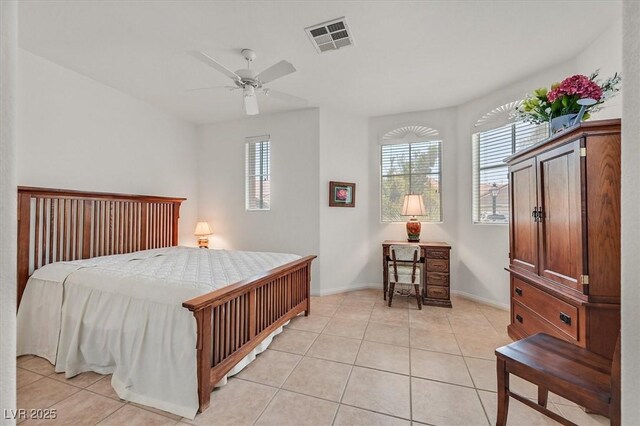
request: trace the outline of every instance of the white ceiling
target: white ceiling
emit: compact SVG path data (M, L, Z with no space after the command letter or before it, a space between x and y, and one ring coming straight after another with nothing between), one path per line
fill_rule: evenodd
M242 48L253 48L259 55L253 66L259 71L282 59L292 62L298 71L268 85L275 89L308 99L311 106L324 106L362 116L374 116L457 105L540 70L574 57L620 16L621 8L618 1L547 2L543 1L512 1L348 2L344 1L298 2L255 1L251 2L159 1L22 1L19 6L19 43L22 48L159 107L191 122L206 123L242 117L242 101L239 92L215 91L187 92L189 88L229 84L230 80L188 55L188 50L203 50L233 70L245 67L239 52ZM318 55L304 31L305 27L346 15L356 46ZM275 99L261 98L261 114L294 108Z

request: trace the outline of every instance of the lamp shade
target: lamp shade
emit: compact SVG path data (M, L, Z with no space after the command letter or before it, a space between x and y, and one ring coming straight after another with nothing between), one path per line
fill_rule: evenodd
M402 209L401 214L404 216L422 216L426 214L426 211L423 200L423 196L420 194L409 194L405 195Z
M213 233L207 221L200 221L199 223L198 221L196 228L194 232L194 235L199 236L203 236L210 235Z

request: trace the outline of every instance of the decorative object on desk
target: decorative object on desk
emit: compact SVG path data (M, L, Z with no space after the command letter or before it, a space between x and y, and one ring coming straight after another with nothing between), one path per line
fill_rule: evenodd
M589 76L574 75L552 85L550 90L543 88L536 89L532 94L528 94L512 116L517 120L537 124L549 122L550 135L556 133L590 118L591 114L600 110L604 102L617 94L620 90L621 77L618 73L602 82L598 81L599 69Z
M199 237L198 240L198 244L199 248L208 248L208 236L213 233L207 221L199 221L194 232L194 235Z
M341 182L330 181L329 186L329 207L355 207L355 197L356 185L355 183Z
M407 235L409 242L420 242L421 222L417 220L416 216L422 216L426 214L426 210L424 205L423 196L420 194L406 194L404 200L401 215L406 216L412 216L406 224Z

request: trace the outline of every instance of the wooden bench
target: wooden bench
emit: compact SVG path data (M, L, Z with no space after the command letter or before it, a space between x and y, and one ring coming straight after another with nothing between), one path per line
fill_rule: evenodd
M573 423L546 408L549 391L567 399L585 408L591 412L609 417L613 426L620 426L620 341L619 337L614 354L613 361L565 341L543 333L537 334L496 349L498 394L497 425L506 425L510 396L562 424L575 426ZM538 404L524 397L509 390L509 374L513 374L538 386Z

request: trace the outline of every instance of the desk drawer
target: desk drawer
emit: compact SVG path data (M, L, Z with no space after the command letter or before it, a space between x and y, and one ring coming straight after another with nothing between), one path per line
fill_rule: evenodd
M427 259L427 271L430 272L449 272L449 261L447 260L435 259Z
M427 286L427 297L431 298L442 299L449 299L449 289L448 287L436 286Z
M577 308L517 278L513 277L512 293L512 297L514 301L528 308L535 313L574 340L578 340L578 316L579 312Z
M427 258L438 259L449 259L449 250L445 250L431 249L427 248L426 251L426 256Z
M445 273L429 272L427 274L427 284L432 285L436 285L445 286L449 284L449 274Z

